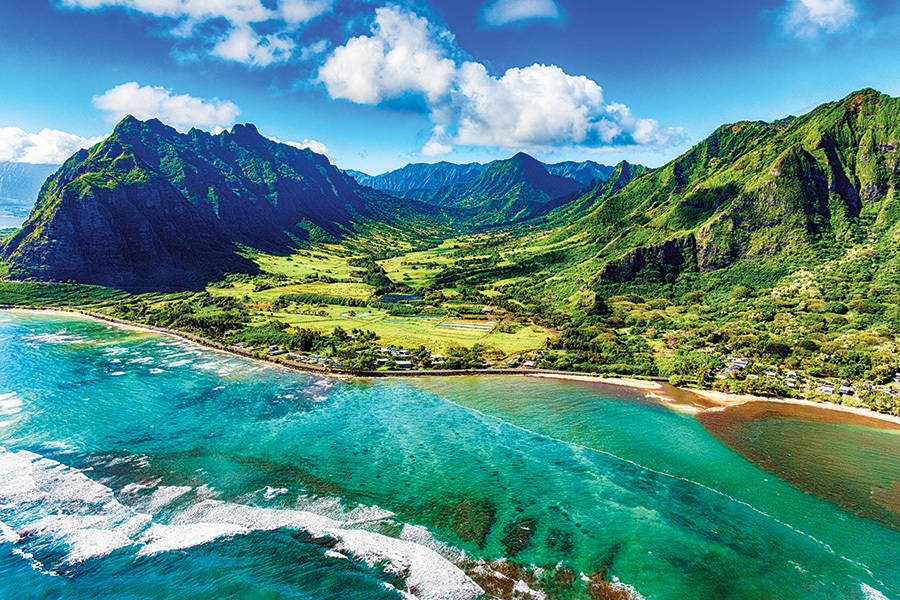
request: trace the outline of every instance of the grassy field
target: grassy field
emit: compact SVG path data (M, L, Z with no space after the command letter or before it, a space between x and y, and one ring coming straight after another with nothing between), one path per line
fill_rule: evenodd
M292 310L259 312L254 319L254 324L261 324L273 318L288 323L294 327L330 331L337 326L349 331L355 328L374 332L382 344L413 348L424 346L431 352L445 353L453 344L469 347L476 343L500 351L504 356L541 347L549 334L545 329L525 324L517 325L514 333L498 332L494 322L453 319L427 316L393 316L384 309L365 307L350 308L342 306L327 305L319 307L310 306L304 311Z
M271 255L248 249L244 254L259 266L261 273L254 275L239 275L208 285L205 291L209 296L233 298L242 304L250 315L250 325L262 325L276 319L297 329L306 328L328 333L339 327L345 330L360 329L374 332L380 344L416 348L423 346L430 352L445 353L452 347L470 348L477 344L498 358L540 348L551 335L547 329L515 319L514 315L502 314L489 320L480 316L481 304L463 301L456 290L445 290L445 300L421 314L409 315L391 314L392 306L376 304L375 288L361 280L362 272L349 264L350 259L361 256L339 245L319 244L290 255ZM112 313L119 302L141 303L150 311L199 297L196 292L142 294L137 296L103 287L17 282L0 282L0 303L39 306L46 304L81 306ZM424 291L438 272L454 263L460 254L471 258L474 238L456 238L427 251L416 251L379 262L392 280L404 283L416 291ZM350 307L335 303L313 304L283 303L273 310L273 306L282 295L315 294L323 297L364 302L366 306ZM205 309L194 309L200 317Z
M373 287L360 280L359 269L350 266L348 261L355 256L340 245L320 244L288 256L277 256L254 252L246 253L261 269L262 274L246 280L211 284L206 291L214 296L227 296L242 300L252 307L252 324L258 325L276 319L297 328L305 328L328 332L339 326L345 330L360 329L374 332L382 344L412 348L423 346L432 352L444 353L452 346L470 347L476 344L490 348L506 356L542 347L551 334L547 329L531 324L514 322L498 327L499 320L465 319L465 313L479 313L482 306L459 301L457 291L445 290L446 301L437 307L439 313L463 315L463 319L439 315L392 315L386 306L349 307L333 304L314 305L290 303L287 307L272 310L271 306L281 296L289 294L311 294L369 302L376 300ZM455 238L429 250L413 252L379 262L393 281L401 282L420 292L431 285L434 276L444 268L453 264L457 256L474 242L469 238Z

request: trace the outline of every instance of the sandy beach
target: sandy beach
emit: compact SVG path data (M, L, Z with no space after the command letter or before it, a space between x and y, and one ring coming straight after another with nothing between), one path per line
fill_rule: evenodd
M662 390L663 386L659 383L654 381L629 378L614 378L575 373L569 374L562 373L526 372L522 374L531 377L557 379L614 385L647 390Z
M802 411L804 417L835 422L864 424L875 426L900 427L900 417L875 412L865 408L831 403L819 403L806 400L764 397L742 394L732 394L711 390L675 387L665 382L632 378L606 377L588 373L509 369L492 371L471 370L458 373L420 371L404 372L404 376L447 376L459 375L490 376L506 375L574 381L623 387L647 392L646 397L651 398L676 411L692 414L730 410L751 405L788 405L807 408ZM290 369L338 379L351 379L355 377L391 376L390 373L370 373L354 374L315 370L301 364L257 358L236 352L228 347L213 343L198 336L72 310L45 308L40 309L20 308L4 308L14 313L57 315L90 319L97 322L135 332L170 336L196 343L206 348L266 364L270 366Z
M785 405L799 407L804 407L808 410L798 410L797 413L807 416L822 411L829 414L821 414L822 419L834 422L861 424L879 426L874 421L890 424L890 428L896 427L900 430L900 417L875 412L865 408L826 402L815 402L801 399L781 398L772 398L741 394L732 394L711 390L694 389L690 387L688 391L708 401L710 405L703 412L713 412L727 410L751 404L761 405Z

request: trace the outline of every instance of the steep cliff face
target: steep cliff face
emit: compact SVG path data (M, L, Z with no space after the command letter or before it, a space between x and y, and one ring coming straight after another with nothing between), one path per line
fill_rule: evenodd
M270 141L250 125L237 125L231 130L214 136L195 129L184 135L155 120L143 122L127 116L106 140L73 156L45 184L30 218L3 249L12 277L82 282L136 288L186 285L234 270L250 270L254 267L235 253L239 243L276 252L306 240L313 226L338 237L367 219L389 220L402 211L399 201L358 185L353 179L331 165L324 156Z
M665 280L684 270L709 271L729 266L740 259L766 257L808 261L815 257L826 259L858 243L885 245L897 236L900 213L900 99L863 89L838 102L828 103L803 116L770 123L746 122L722 126L683 156L611 193L597 195L596 207L589 215L562 228L559 237L586 239L601 266L596 281L619 282L642 278Z

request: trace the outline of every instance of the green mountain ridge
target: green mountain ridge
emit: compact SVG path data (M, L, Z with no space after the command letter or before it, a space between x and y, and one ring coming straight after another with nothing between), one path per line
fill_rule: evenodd
M662 167L646 173L618 190L596 188L579 202L594 205L590 213L551 232L554 241L576 240L581 257L587 256L596 269L594 283L640 280L670 281L684 271L706 272L722 269L741 260L777 256L802 262L837 257L849 246L869 242L883 246L896 240L900 201L897 191L900 175L900 100L865 89L838 102L828 103L803 116L769 123L745 122L724 125L680 157Z
M232 130L215 135L194 129L184 135L156 120L140 121L129 116L122 120L109 137L88 150L76 152L44 185L29 219L2 249L12 277L149 288L204 281L231 271L251 271L256 268L237 253L240 244L275 252L286 251L313 237L335 237L362 229L364 222L398 223L407 212L423 212L423 208L362 186L330 164L324 156L268 140L251 125L236 125Z
M505 224L536 218L569 201L583 186L575 180L551 174L543 164L527 154L521 152L508 159L494 161L477 177L470 182L431 189L412 189L402 197L415 199L430 205L462 211L468 214L472 224L479 226Z

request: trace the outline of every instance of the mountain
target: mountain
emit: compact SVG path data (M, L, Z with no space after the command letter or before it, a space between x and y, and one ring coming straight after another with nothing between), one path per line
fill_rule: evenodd
M852 277L863 276L865 260L900 264L900 100L867 88L805 114L772 122L746 121L723 125L680 157L657 169L623 177L621 173L549 214L542 243L548 250L535 249L529 263L516 266L519 274L529 271L536 287L563 298L584 287L600 292L607 285L672 283L682 275L702 275L746 265L751 261L770 261L780 273L844 258L861 270ZM508 242L510 248L529 247L532 243L528 237ZM760 268L746 269L740 277L742 282L753 273L762 277ZM486 271L478 274L481 281L489 281L494 275Z
M0 219L5 215L13 218L26 216L34 204L43 183L52 173L58 169L60 165L8 162L0 161Z
M552 164L545 164L545 168L552 174L576 180L584 186L590 185L596 182L602 182L607 180L613 173L616 167L600 164L589 160L581 162L568 161Z
M575 180L549 173L543 164L525 153L519 153L509 159L490 162L481 174L470 182L431 189L412 189L405 196L439 208L460 211L468 220L469 224L479 227L514 223L543 215L572 198L583 186Z
M346 172L355 178L360 184L380 190L395 193L404 194L414 189L433 189L451 185L467 183L475 179L486 169L488 165L478 163L458 164L443 161L436 163L419 163L409 164L399 169L375 176L368 175L359 171L347 170Z
M651 171L648 167L632 164L626 161L622 161L613 167L609 167L610 173L606 178L595 180L592 186L578 197L567 202L548 215L549 222L556 225L567 224L580 218L589 213L604 199L616 193L635 179Z
M156 120L141 121L129 116L122 120L106 140L71 157L45 184L26 223L2 248L13 278L74 281L126 287L160 287L202 280L236 270L251 270L255 267L235 252L238 244L279 252L307 240L311 233L337 237L356 229L365 221L392 222L408 209L402 201L362 186L314 152L274 142L260 134L253 125L235 125L233 129L216 135L194 129L184 135Z
M399 169L374 176L358 171L349 169L345 171L363 185L388 192L404 194L417 189L434 189L452 185L470 183L489 168L490 164L475 163L459 164L444 161L436 163L413 163ZM581 162L570 161L551 164L544 163L545 168L549 173L574 180L586 187L597 181L605 181L612 174L614 167L603 165L590 160Z

